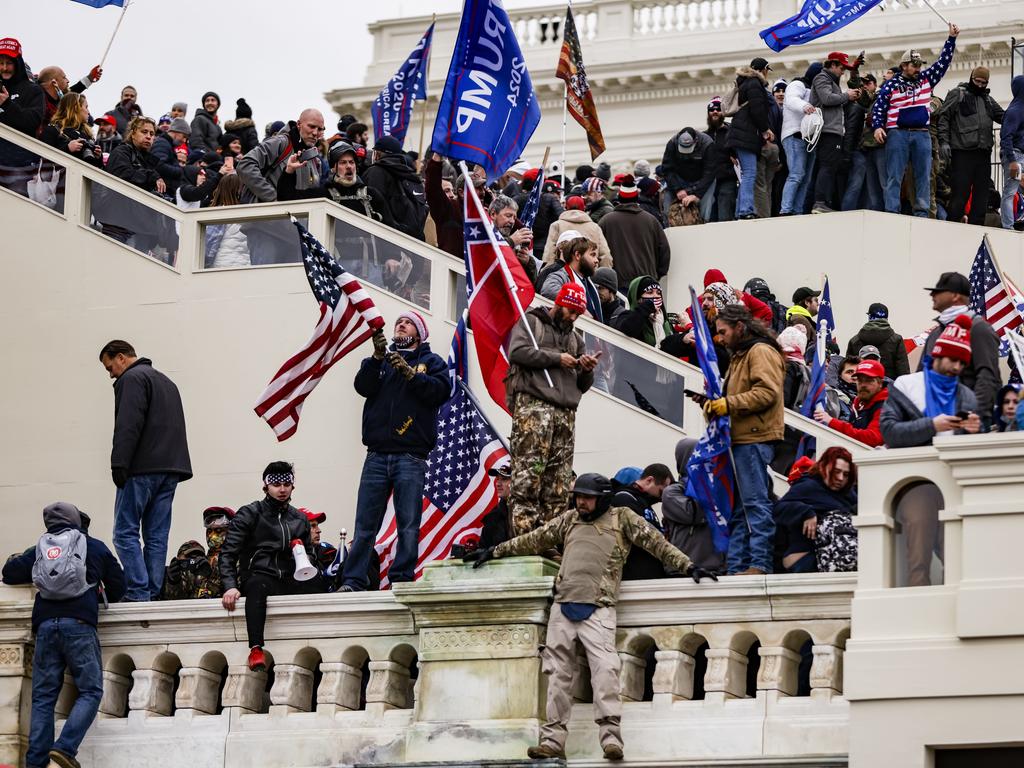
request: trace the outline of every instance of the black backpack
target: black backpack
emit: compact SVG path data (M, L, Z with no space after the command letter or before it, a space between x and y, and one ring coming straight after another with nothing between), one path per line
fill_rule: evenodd
M424 228L428 214L428 210L423 183L419 179L406 176L392 175L402 191L402 195L389 200L396 222L396 227L401 231L419 240L424 240Z

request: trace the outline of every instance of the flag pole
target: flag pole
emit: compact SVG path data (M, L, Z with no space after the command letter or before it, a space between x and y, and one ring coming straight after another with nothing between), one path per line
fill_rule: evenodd
M483 420L498 438L499 441L506 450L510 451L509 445L500 431L496 429L487 416L468 384L463 380L461 376L455 376L456 386L462 390L466 395Z
M952 23L942 15L932 4L929 0L924 0L925 5L931 9L933 13L948 26Z
M102 68L123 20L124 17L131 3L131 0L125 0L121 13L98 66Z
M568 85L566 82L564 86L561 135L561 170L562 176L561 195L563 203L565 199L565 188L567 185L566 162L566 142L567 120L567 109Z
M421 124L418 148L421 167L425 167L424 148L425 124L426 114L426 106L429 100L429 97L423 99L424 103L421 109ZM424 75L424 94L426 92L429 81L429 71L433 44L433 40L427 53L427 60ZM436 22L436 12L432 17L431 26Z
M488 225L484 226L493 250L495 258L500 267L519 314L519 318L524 324L529 338L535 349L540 350L537 342L532 329L525 317L525 311L522 306L518 293L518 287L505 260L495 237L492 226ZM469 194L475 202L478 211L483 212L482 205L476 193L473 181L469 174L465 161L459 160L459 167L463 175L465 194ZM555 387L546 368L543 371L549 387Z

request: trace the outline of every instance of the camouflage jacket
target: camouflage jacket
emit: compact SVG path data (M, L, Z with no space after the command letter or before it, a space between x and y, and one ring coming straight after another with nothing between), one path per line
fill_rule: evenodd
M615 507L618 516L621 539L605 567L601 578L599 604L603 606L614 606L617 600L623 567L632 545L637 545L651 554L667 566L686 574L692 564L688 556L670 544L663 534L641 517L626 507ZM577 510L572 509L551 520L540 528L497 545L494 551L495 557L502 557L535 554L557 547L561 547L575 524L580 521ZM561 572L555 581L556 599L561 576Z

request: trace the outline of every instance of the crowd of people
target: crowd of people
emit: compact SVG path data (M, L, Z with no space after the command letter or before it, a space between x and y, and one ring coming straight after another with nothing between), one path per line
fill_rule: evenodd
M760 57L738 71L735 88L709 103L707 130L685 127L669 141L660 166L638 160L631 173L613 176L608 165L578 167L572 181L518 163L495 184L477 167L466 177L436 152L422 160L387 135L370 144L368 125L347 114L327 140L323 115L314 108L266 126L261 139L245 99L237 100L234 120L222 120L219 94L206 92L190 123L184 102L157 120L143 115L135 87L126 86L116 107L94 119L83 92L103 75L98 67L73 85L58 66L30 73L16 40L0 39L0 121L182 207L326 198L462 258L465 184L472 184L492 221L550 306L532 307L508 339L507 405L512 415L509 462L490 469L500 501L475 531L458 538L454 551L476 565L514 554L541 553L562 562L548 634L550 721L531 757L562 756L576 640L589 650L602 748L611 760L623 756L617 702L618 656L606 650L620 580L856 570L857 466L846 448L822 450L784 424L785 409L799 410L810 397L820 291L800 286L784 304L760 276L735 285L717 268L706 272L699 310L712 333L726 394L717 399L697 398L709 418L729 417L737 497L724 548L688 480L696 439L680 440L671 462L624 467L612 477L574 471L576 410L589 389L602 384L602 350L589 345L574 323L583 315L693 364L698 360L693 310L669 311L660 285L670 268L667 226L865 208L983 223L991 192L988 165L993 123L1001 123L1006 179L1002 224L1013 227L1024 148L1024 76L1013 80L1014 101L1005 111L988 96L988 71L980 66L942 102L933 93L952 58L958 29L953 25L938 62L928 67L913 50L879 80L860 71L864 59L835 52L792 82L768 83L770 64ZM426 319L410 310L397 316L391 340L378 331L354 381L355 392L365 400L361 437L368 451L359 484L351 546L322 540L326 513L295 507L296 469L286 461L271 462L260 475L261 498L237 508L215 505L202 511L203 534L166 555L175 487L192 476L184 410L176 385L123 340L108 342L98 357L114 382L115 418L111 470L115 491L114 555L89 533L89 516L69 503L44 509L46 532L37 546L10 558L2 570L5 583L35 583L36 666L29 765L76 766L75 752L97 709L102 687L95 633L99 602L218 598L229 612L244 595L250 669L266 669L264 627L269 595L377 590L382 574L374 542L392 498L397 536L389 583L415 580L427 459L437 440L436 417L451 391L445 362L429 347ZM1020 373L1012 363L1004 384L995 331L969 307L969 279L951 271L926 288L938 317L929 329L903 337L891 326L888 307L875 301L844 349L826 339L827 388L812 417L823 425L874 448L928 445L935 436L1021 429ZM942 501L934 485L923 481L902 492L895 512L904 525L910 585L928 585L934 552L941 556L938 514ZM274 232L225 225L207 231L207 267L295 261ZM169 249L160 229L140 227L139 210L120 216L100 199L93 208L103 233L145 250ZM74 672L80 694L60 740L53 744L53 712L65 664ZM518 217L540 183L538 211L530 227ZM2 143L0 165L17 164L20 147ZM771 470L788 477L790 489L778 498ZM913 373L908 347L924 353Z

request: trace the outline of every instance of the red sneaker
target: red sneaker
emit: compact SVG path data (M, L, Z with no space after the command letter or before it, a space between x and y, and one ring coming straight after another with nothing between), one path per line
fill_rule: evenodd
M266 658L262 648L258 646L255 646L251 648L248 660L248 666L251 671L258 672L266 670Z

